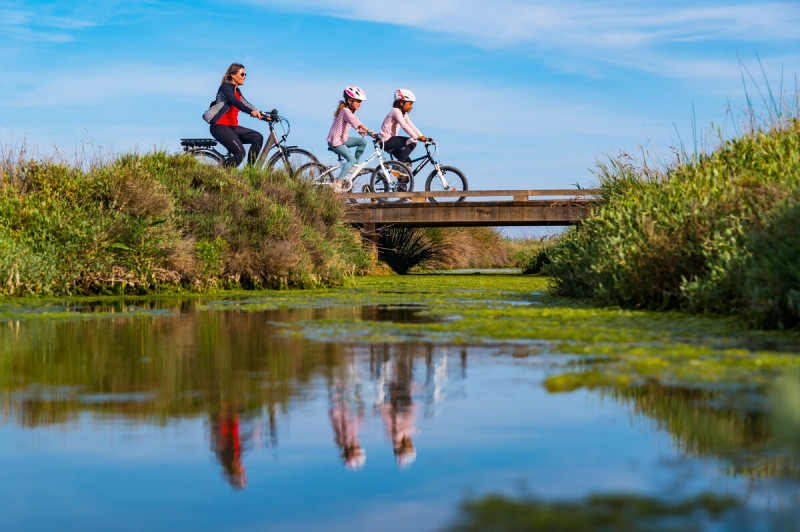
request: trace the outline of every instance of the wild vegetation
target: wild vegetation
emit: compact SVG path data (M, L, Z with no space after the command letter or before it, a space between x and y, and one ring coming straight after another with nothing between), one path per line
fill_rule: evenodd
M145 155L128 154L85 169L80 166L3 157L0 178L0 293L6 295L41 294L136 293L168 290L178 287L200 289L210 286L247 288L326 285L340 282L346 275L369 269L372 260L355 233L342 222L342 204L333 194L287 178L284 174L226 170L201 164L192 158L158 152Z
M718 521L734 523L741 518L741 512L736 512L742 503L734 498L706 493L679 500L663 500L653 497L630 494L603 494L591 495L576 501L568 500L564 501L530 497L515 499L503 496L489 496L463 502L458 522L443 530L451 532L491 531L495 532L514 531L580 532L587 531L622 531L626 532L672 530L705 530L712 520L716 525ZM783 530L769 526L766 530Z
M736 313L758 327L789 328L800 325L800 185L800 123L796 111L787 115L776 106L765 127L753 119L747 132L723 142L713 152L687 157L678 164L662 170L621 157L599 165L597 173L604 203L590 219L568 232L547 251L548 271L555 279L554 294L590 298L602 304L646 308L678 308L697 312Z
M488 227L465 227L463 228L388 228L381 232L379 239L379 258L397 273L404 274L413 269L424 270L478 268L494 268L512 266L516 256L510 242L497 229Z

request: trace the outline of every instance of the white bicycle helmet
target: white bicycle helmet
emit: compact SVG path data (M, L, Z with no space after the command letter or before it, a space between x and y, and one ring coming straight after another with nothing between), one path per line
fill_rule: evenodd
M343 93L344 100L351 98L355 100L364 101L367 99L365 93L360 87L352 85L354 86L347 86Z
M404 101L415 102L416 98L413 92L407 89L402 89L402 88L395 91L394 96L394 100L397 101L399 100Z

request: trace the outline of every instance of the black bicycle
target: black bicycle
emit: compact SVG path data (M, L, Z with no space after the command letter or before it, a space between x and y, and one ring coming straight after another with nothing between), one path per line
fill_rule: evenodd
M408 164L411 169L411 172L415 177L429 162L433 164L434 169L429 175L425 183L425 191L468 191L468 185L467 179L463 173L455 167L442 165L439 162L439 154L438 147L432 138L428 138L424 143L426 154L418 158L410 160ZM439 197L441 198L427 197L428 201L433 203L442 202L461 202L465 200L465 196L459 197ZM414 169L413 166L416 162L421 162Z
M266 165L269 169L283 168L289 176L294 177L296 171L305 164L319 161L312 153L296 146L286 146L286 142L290 129L289 121L284 117L279 116L277 110L273 110L264 116L263 120L267 122L270 132L254 164L255 168L261 169ZM183 151L207 164L216 165L222 165L228 156L215 149L218 142L214 139L180 139ZM277 124L284 131L279 138L275 128ZM268 158L269 153L273 148L277 149Z

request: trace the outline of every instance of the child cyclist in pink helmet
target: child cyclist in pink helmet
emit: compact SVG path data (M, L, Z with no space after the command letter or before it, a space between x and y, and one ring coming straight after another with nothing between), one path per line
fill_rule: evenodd
M334 115L334 121L327 138L328 146L330 150L335 152L345 160L335 185L334 192L348 191L352 186L352 176L347 175L355 163L359 161L366 147L366 141L363 137L368 134L373 135L373 131L369 130L355 115L361 104L367 98L364 92L359 86L347 86L343 93L343 98L339 103ZM363 138L349 138L348 130L352 126ZM354 156L349 150L354 147L356 148Z
M384 143L384 150L401 162L406 163L410 160L410 154L416 146L416 140L423 141L427 140L410 120L408 114L411 110L416 99L414 93L407 89L398 89L394 94L394 101L393 108L386 117L380 130L379 134ZM398 132L401 127L410 137L398 136Z

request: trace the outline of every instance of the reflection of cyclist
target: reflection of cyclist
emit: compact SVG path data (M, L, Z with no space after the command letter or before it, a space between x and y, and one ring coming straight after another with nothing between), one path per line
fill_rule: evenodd
M359 411L354 414L350 412L350 403L345 397L346 391L337 386L333 393L329 413L335 436L335 442L341 451L345 466L348 470L359 470L365 465L366 455L358 440L358 431L363 420L363 411Z
M229 152L229 156L224 163L227 167L236 167L243 161L245 152L244 144L251 144L248 156L248 164L252 164L257 157L263 144L263 136L258 132L238 125L238 115L240 110L260 119L264 118L261 112L259 111L243 97L239 88L244 83L246 76L244 66L235 62L227 69L217 93L215 100L202 116L210 125L210 131L213 137L221 143Z
M241 459L242 453L242 440L240 432L239 414L229 408L224 408L211 418L211 447L222 467L225 478L234 488L241 489L246 488L246 471Z
M394 454L398 465L402 468L406 467L416 460L416 452L412 440L417 431L414 426L417 408L412 399L413 367L413 357L409 355L398 355L396 359L396 370L389 380L388 384L388 393L381 406L381 414L386 432L392 442Z
M339 103L334 115L334 121L327 138L329 148L345 160L335 186L335 191L349 190L352 185L352 177L347 175L355 163L359 161L366 147L366 142L364 138L349 138L349 129L352 125L362 137L372 133L355 115L361 104L367 98L364 92L359 86L348 86L343 92L343 99ZM349 152L352 147L356 147L355 156ZM347 181L342 185L342 178Z
M393 107L383 122L379 135L384 142L384 150L401 162L406 163L410 160L410 154L415 147L417 140L425 141L426 139L411 121L408 114L411 110L416 99L414 93L407 89L398 89L394 94L394 102ZM401 127L410 137L398 136L398 132Z

